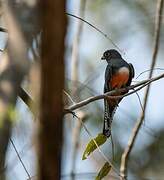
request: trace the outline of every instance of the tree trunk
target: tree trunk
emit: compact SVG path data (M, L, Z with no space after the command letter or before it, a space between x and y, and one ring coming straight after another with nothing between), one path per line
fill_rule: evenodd
M66 31L65 0L44 0L40 1L41 5L41 16L42 36L42 40L41 51L42 49L41 58L41 81L40 104L40 116L39 141L39 180L56 180L60 179L61 165L61 159L62 137L62 124L63 112L62 93L64 85L64 43Z

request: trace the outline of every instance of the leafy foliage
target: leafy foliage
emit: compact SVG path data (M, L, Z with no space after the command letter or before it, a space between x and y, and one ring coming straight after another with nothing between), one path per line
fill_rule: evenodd
M98 174L95 179L96 180L100 180L106 176L109 172L111 169L111 167L109 163L107 161L102 168L100 170Z
M96 138L95 137L93 141L93 138L87 145L82 157L82 160L88 159L87 158L93 151L97 149L97 146L98 145L99 146L103 145L106 141L107 139L107 137L100 133L101 134L98 134ZM97 143L97 145L95 144Z

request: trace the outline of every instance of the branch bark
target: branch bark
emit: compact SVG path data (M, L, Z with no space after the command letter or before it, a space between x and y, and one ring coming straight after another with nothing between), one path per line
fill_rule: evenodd
M75 110L80 108L92 102L106 98L119 98L127 96L132 94L136 92L136 90L138 91L145 87L146 86L152 83L153 82L158 80L164 78L164 74L162 74L160 75L155 77L147 80L144 80L134 85L128 86L130 87L122 88L117 90L113 90L107 93L101 95L95 96L90 97L82 101L72 105L64 109L64 114L70 113ZM122 96L113 96L113 94L114 94L122 92L126 92L128 90L133 90L133 91ZM138 89L134 90L136 87L140 87Z
M130 153L131 153L133 147L139 131L141 126L143 122L145 117L145 113L146 111L148 98L150 90L150 84L149 84L146 89L144 100L143 110L132 131L132 133L128 142L128 144L124 151L124 152L121 159L121 165L120 169L121 175L121 179L126 179L127 175L127 167ZM151 66L151 70L149 74L149 79L151 78L153 74L153 70L157 59L158 49L159 51L159 45L160 33L162 18L163 4L163 0L158 0L157 3L157 10L155 29L155 37L153 53Z

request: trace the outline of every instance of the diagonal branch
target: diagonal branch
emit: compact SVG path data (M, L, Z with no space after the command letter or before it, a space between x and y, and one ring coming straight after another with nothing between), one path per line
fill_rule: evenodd
M118 176L121 176L120 173L116 168L106 156L102 151L98 144L97 143L88 129L81 118L80 118L75 114L73 114L80 122L84 128L91 140L93 140L93 141L97 148L99 152L104 159L104 160L108 162L114 171Z
M118 50L124 54L125 54L123 50L119 48L119 46L111 39L109 35L105 33L94 25L86 20L80 17L70 13L66 12L67 15L71 17L73 17L80 20L81 21L87 24L101 34L112 43L112 45L118 49Z
M65 108L64 110L64 114L71 113L71 112L84 106L95 101L100 100L106 98L120 98L128 96L135 93L151 83L161 79L164 78L164 74L162 74L160 75L155 77L147 80L144 80L134 85L128 86L130 87L123 88L116 90L111 91L107 93L101 95L95 96L90 97L84 100L77 103L74 102L73 105L70 106ZM34 102L30 96L23 88L20 88L19 92L19 96L28 107L29 107L33 114L34 114L30 105L34 103ZM119 92L123 92L129 90L134 90L124 95L118 96L114 96L112 95ZM67 93L65 90L64 93ZM135 88L137 89L134 89Z
M82 101L72 105L64 109L64 114L70 113L71 112L88 104L95 101L106 98L119 98L127 96L132 94L136 92L137 91L141 90L141 89L155 81L159 80L160 79L164 78L164 74L162 74L160 75L155 77L147 80L144 80L134 85L132 85L128 87L115 90L113 90L107 93L101 95L95 96L90 97ZM134 90L133 91L122 96L111 96L116 93L126 92L127 90L131 90L135 88L136 88L138 89ZM137 88L138 87L140 88Z
M20 156L18 151L15 145L13 140L10 138L10 143L11 143L13 147L20 162L28 177L28 179L31 179L30 174L27 169L21 157Z
M121 179L126 179L127 175L127 166L129 158L130 153L133 147L137 136L143 121L144 121L147 104L147 102L150 90L150 83L149 83L146 90L144 100L143 110L140 117L136 123L132 131L132 133L129 140L127 147L126 147L122 156L121 163L120 171L123 178ZM163 1L164 0L158 0L157 3L157 13L156 17L155 32L155 41L154 46L152 59L151 70L149 74L149 80L152 76L154 67L157 59L157 55L159 48L159 46L160 30L162 19Z

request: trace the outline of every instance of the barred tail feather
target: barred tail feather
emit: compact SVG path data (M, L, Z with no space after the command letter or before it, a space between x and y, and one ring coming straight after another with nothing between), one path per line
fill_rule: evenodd
M109 118L105 116L104 117L104 122L103 133L106 137L110 137L111 133L111 126L112 118L109 117Z
M110 137L111 133L111 127L113 119L113 118L116 108L111 108L111 110L108 103L105 99L104 102L104 109L105 107L104 114L104 120L103 133L106 137Z

